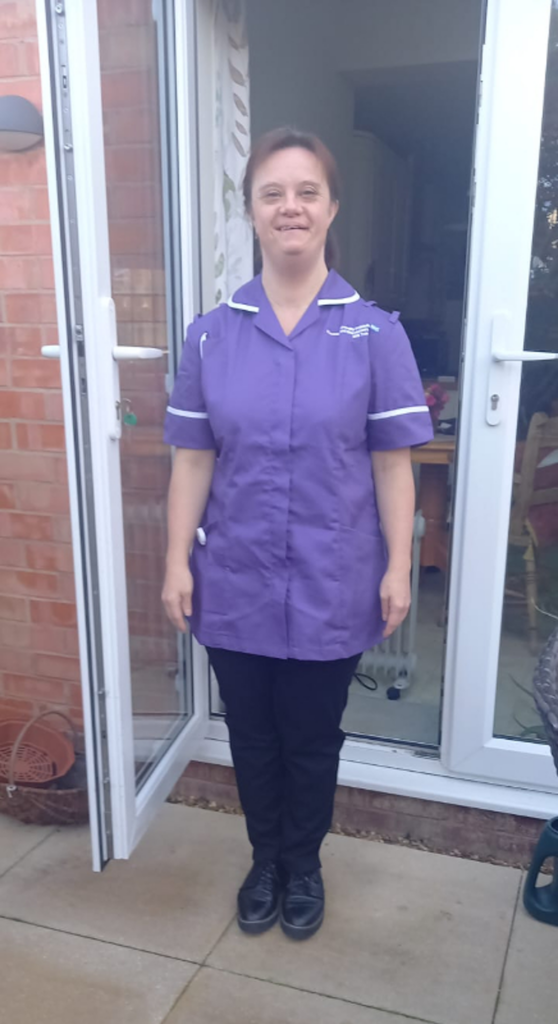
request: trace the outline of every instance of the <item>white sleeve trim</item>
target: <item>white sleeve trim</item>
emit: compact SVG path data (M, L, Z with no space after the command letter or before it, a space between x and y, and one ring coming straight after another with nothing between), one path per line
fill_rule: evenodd
M170 406L167 407L167 412L178 416L195 419L209 419L208 413L200 412L196 412L177 409Z
M368 420L380 420L399 416L408 414L429 412L428 406L424 405L425 406L419 406L403 408L374 414L368 414Z

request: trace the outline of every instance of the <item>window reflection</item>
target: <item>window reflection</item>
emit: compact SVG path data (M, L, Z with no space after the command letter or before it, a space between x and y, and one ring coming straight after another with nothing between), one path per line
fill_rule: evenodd
M558 617L558 361L524 364L519 404L512 499L494 734L536 742L545 742L541 724L532 699L532 677L537 658ZM526 350L558 352L558 4L554 0L551 20L530 275L525 341Z

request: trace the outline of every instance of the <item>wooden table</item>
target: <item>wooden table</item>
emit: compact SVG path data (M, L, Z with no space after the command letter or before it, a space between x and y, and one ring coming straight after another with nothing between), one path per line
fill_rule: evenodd
M411 457L413 463L420 465L420 477L418 499L418 506L426 519L426 531L422 541L420 563L423 567L434 566L446 572L448 561L448 541L447 518L448 496L448 469L455 456L455 438L437 434L432 441L423 446L412 448Z

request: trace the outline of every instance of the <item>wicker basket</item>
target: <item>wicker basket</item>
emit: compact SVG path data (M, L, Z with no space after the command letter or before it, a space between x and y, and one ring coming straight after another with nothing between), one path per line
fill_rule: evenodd
M24 739L38 720L52 714L60 715L69 723L75 739L75 729L70 719L60 711L46 711L37 715L20 729L14 741L10 756L8 782L0 785L0 811L25 823L43 825L78 824L88 822L88 809L87 790L82 787L73 786L68 787L75 760L73 749L70 757L64 757L63 743L60 748L60 760L55 759L52 764L51 781L45 781L43 767L41 770L42 784L38 786L16 784L15 779L16 758ZM67 767L64 775L59 775L58 768L63 762ZM25 760L29 763L33 758L27 753ZM44 759L41 755L40 760L44 766Z
M26 722L8 719L0 722L0 783L9 783L21 786L32 786L37 788L50 787L53 782L67 775L75 761L74 744L61 732L36 721Z

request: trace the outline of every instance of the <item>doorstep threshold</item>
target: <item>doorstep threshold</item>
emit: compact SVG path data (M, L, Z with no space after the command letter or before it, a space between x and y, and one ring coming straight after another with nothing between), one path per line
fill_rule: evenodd
M497 783L448 775L439 763L424 759L424 771L392 766L370 764L341 758L338 778L338 785L372 790L398 796L428 800L490 811L546 820L558 815L558 794ZM232 760L228 740L207 737L199 746L195 759L204 762L232 766Z

